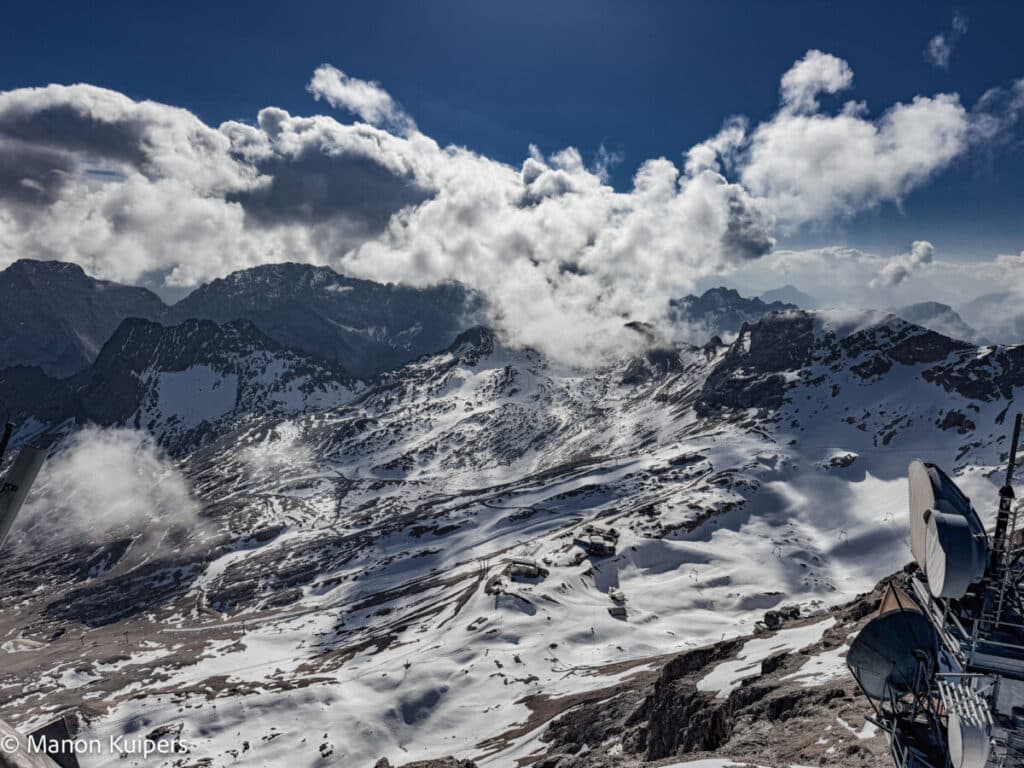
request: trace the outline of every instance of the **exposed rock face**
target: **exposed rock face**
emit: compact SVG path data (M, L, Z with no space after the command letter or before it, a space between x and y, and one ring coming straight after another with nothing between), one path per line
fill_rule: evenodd
M659 378L684 370L686 366L678 349L667 347L655 347L646 351L643 356L631 361L624 372L621 380L622 384L634 384Z
M698 403L698 413L704 415L724 409L776 409L783 403L787 380L783 373L808 366L815 343L814 320L808 313L797 311L770 316L751 326L743 325L737 339L729 349L721 363L715 368L704 383Z
M0 368L18 365L36 365L49 376L64 377L81 371L91 363L119 324L129 316L160 320L167 309L158 296L148 290L90 278L78 265L52 261L20 260L0 273Z
M985 343L985 340L979 332L965 322L961 316L950 306L937 302L923 302L891 309L892 314L917 325L924 327L948 337L973 343Z
M37 368L18 367L0 371L0 396L18 422L33 417L52 426L70 418L81 424L132 426L149 430L166 443L196 439L215 421L244 414L307 409L321 403L338 405L364 386L353 379L342 369L282 347L245 320L219 325L209 320L190 320L171 328L139 318L124 321L88 368L68 379L53 379Z
M938 333L901 320L890 315L883 317L881 322L851 333L840 340L838 344L848 357L868 356L868 363L862 363L864 379L886 372L894 362L904 365L912 365L937 362L946 359L953 353L973 348L971 344L946 337Z
M124 319L137 318L173 325L195 318L224 323L246 319L277 343L342 366L356 375L371 376L447 347L462 329L470 327L482 304L482 299L456 283L420 289L345 277L328 268L299 264L270 265L240 271L200 287L170 308L153 291L89 277L77 264L54 261L19 260L0 273L0 339L0 368L37 365L47 375L58 378L72 376L90 365Z
M952 429L956 429L959 434L966 434L974 430L976 427L975 423L960 411L954 409L947 412L938 424L939 428L945 430Z
M170 316L179 321L188 318L203 318L223 322L238 319L250 320L262 332L284 345L341 365L357 376L370 376L447 347L461 330L473 324L468 320L480 306L480 299L455 283L421 289L344 277L329 268L290 263L257 267L233 273L199 288L170 309Z
M1009 398L1013 387L1024 378L1024 347L993 348L988 351L907 322L890 314L868 313L853 323L833 321L828 314L797 311L771 314L760 321L744 327L704 383L698 403L698 414L706 416L727 410L757 409L762 412L777 410L787 399L787 391L797 383L811 383L848 370L859 379L872 382L889 373L895 366L920 367L920 377L969 398L990 401L999 397Z
M470 365L474 365L482 359L493 353L496 343L496 337L490 329L478 326L459 334L447 350L452 355L453 360Z
M1019 387L1024 373L1024 346L972 349L965 349L944 364L935 366L924 371L922 375L925 380L938 384L948 391L955 391L972 399L988 402L1001 398L1010 398L1015 387Z
M460 760L453 757L444 757L439 759L419 761L403 764L396 768L477 768L477 764L471 760ZM386 758L382 758L376 763L374 768L393 768L392 764Z
M736 706L731 695L723 704L716 704L713 698L696 690L695 683L713 665L734 655L744 645L740 639L684 653L667 664L654 686L654 690L633 713L626 723L640 726L636 746L643 740L645 759L652 760L680 753L715 750L730 736L731 728L727 714ZM761 689L748 688L744 694Z
M758 671L723 698L699 689L697 683L720 664L738 658L748 638L733 639L683 653L666 663L653 683L642 683L633 689L615 691L612 697L578 706L551 724L542 738L550 748L534 765L546 768L610 768L614 766L639 766L666 759L695 760L713 757L751 764L819 764L884 767L891 764L884 735L862 726L871 706L860 696L852 677L844 672L817 680L807 678L804 667L811 659L841 652L847 640L876 610L889 579L885 579L872 592L830 613L835 622L818 643L797 652L783 652L761 659ZM825 620L822 616L785 622L787 628ZM605 749L592 749L595 744L605 745ZM614 743L614 755L606 748ZM758 636L771 637L762 629Z
M689 325L695 331L691 342L701 344L716 335L737 333L744 324L756 322L769 313L798 309L797 305L780 301L765 302L760 298L745 298L734 289L720 287L710 289L700 296L691 295L670 301L669 316L675 322Z

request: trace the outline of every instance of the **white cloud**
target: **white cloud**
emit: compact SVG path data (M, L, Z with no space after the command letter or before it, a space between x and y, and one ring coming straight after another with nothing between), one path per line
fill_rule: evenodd
M735 116L727 120L717 135L694 146L687 152L685 168L688 175L693 176L705 170L719 172L723 170L722 164L730 167L735 165L737 152L745 143L749 127L746 117Z
M847 62L837 57L818 50L811 50L782 76L780 91L783 109L792 112L816 112L819 107L817 96L822 93L833 94L849 88L853 81L853 73Z
M338 68L325 64L316 69L307 89L318 100L322 98L333 107L349 111L372 125L383 126L404 133L408 133L416 129L414 122L384 89L378 83L349 76Z
M923 53L926 61L936 67L947 69L950 63L950 59L954 49L967 30L967 18L960 13L956 13L953 18L951 32L937 34L931 38Z
M159 286L188 286L258 264L285 261L327 264L356 276L421 285L454 278L486 293L492 308L492 322L515 342L530 344L568 360L592 360L637 341L624 320L661 321L669 299L693 290L698 281L742 268L772 252L775 234L898 201L975 145L992 141L1015 120L1017 90L992 91L970 114L954 95L923 96L890 107L874 119L854 101L826 112L819 98L851 87L854 75L845 60L812 50L781 77L779 111L759 124L732 117L718 134L690 149L681 164L659 157L640 164L630 189L618 192L608 184L607 169L617 158L605 151L589 166L574 147L546 156L533 147L518 169L457 146L443 147L420 131L383 88L325 65L315 72L308 88L315 97L357 115L363 121L347 124L327 115L298 116L272 106L261 110L254 125L231 120L214 129L183 110L84 85L0 92L0 264L24 257L72 259L100 277Z
M890 261L884 265L870 283L870 287L894 287L899 285L915 271L923 268L933 262L934 256L934 247L929 241L915 241L912 245L911 250Z
M907 271L913 276L893 286L879 279L880 274L893 263L906 267L913 257L914 248L900 255L875 253L854 248L832 247L798 250L781 249L755 262L749 262L730 275L728 282L746 295L756 295L788 283L811 295L822 308L870 308L881 309L924 301L936 301L958 307L983 294L1005 291L1020 293L1024 290L1024 255L999 255L992 258L963 261L942 258L931 250L931 260L927 262L928 245L919 245L916 266ZM708 287L708 281L702 281L701 288Z
M783 76L783 103L779 112L741 138L735 129L730 133L741 146L730 146L741 183L756 197L762 198L785 232L807 223L847 217L887 202L896 202L948 165L968 148L970 117L955 95L917 96L909 104L897 103L873 121L866 114L864 105L849 101L837 114L822 114L815 96L822 90L833 93L850 85L853 76L845 62L813 50Z
M147 527L165 529L174 525L195 526L198 522L199 506L190 494L187 483L176 467L160 450L148 435L131 429L103 429L88 427L75 433L59 454L49 459L18 523L32 540L44 536L72 537L88 541L97 541L112 533L131 533Z
M515 339L573 360L589 359L635 340L633 333L622 328L626 317L656 321L662 318L669 298L692 289L695 280L770 251L770 221L743 189L710 170L687 178L667 159L647 161L637 172L631 192L617 193L586 168L575 150L551 157L530 156L518 173L461 150L449 150L435 197L393 219L385 236L365 243L343 259L343 266L354 274L382 279L429 283L448 278L460 279L487 293L502 327L512 331Z

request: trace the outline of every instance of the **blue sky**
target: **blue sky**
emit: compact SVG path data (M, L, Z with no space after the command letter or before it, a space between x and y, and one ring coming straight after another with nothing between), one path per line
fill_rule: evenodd
M443 143L459 143L506 162L520 163L530 142L549 153L571 144L590 156L603 144L624 158L611 172L614 185L625 188L640 162L656 155L673 158L715 131L731 113L763 118L776 107L779 74L810 47L846 58L856 74L851 96L878 110L918 94L957 92L968 106L986 90L1024 75L1024 49L1018 44L1024 9L1016 4L761 2L668 3L577 0L554 2L384 2L367 3L179 3L16 4L5 10L4 46L0 47L0 88L85 82L188 108L213 126L229 118L253 120L258 110L272 103L299 115L315 109L303 87L314 67L328 61L354 76L379 81L414 115L421 129ZM925 236L942 250L968 258L1024 248L1024 156L1018 143L956 162L935 181L906 197L901 210L889 204L840 224L807 229L783 242L806 246L838 242L863 248L892 249ZM928 65L921 53L932 36L948 30L956 11L968 18L968 30L953 52L948 70Z
M324 264L357 277L422 285L457 279L485 293L495 304L491 321L524 343L543 346L568 322L587 329L577 345L582 358L621 341L623 317L663 322L669 298L723 282L752 295L790 282L830 307L888 307L932 299L956 305L997 290L1024 292L1024 56L1018 43L1024 12L1009 4L765 2L664 3L597 0L384 2L366 3L21 4L6 10L0 54L0 266L21 257L72 260L100 277L149 286L169 297L237 269L286 260Z

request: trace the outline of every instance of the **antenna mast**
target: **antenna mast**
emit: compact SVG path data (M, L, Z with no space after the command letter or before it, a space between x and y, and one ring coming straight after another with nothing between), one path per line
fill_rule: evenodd
M981 629L985 633L999 626L1002 619L1008 593L1016 588L1013 576L1012 560L1013 556L1013 540L1017 526L1017 511L1013 505L1015 494L1012 486L1022 422L1022 413L1017 413L1015 420L1004 486L999 490L999 503L993 539L989 573L991 577L986 591Z
M999 493L1000 498L993 541L993 567L1001 571L1008 567L1006 556L1008 552L1007 539L1007 530L1010 520L1012 503L1015 497L1014 491L1012 486L1021 429L1022 415L1017 413L1015 420L1005 482Z

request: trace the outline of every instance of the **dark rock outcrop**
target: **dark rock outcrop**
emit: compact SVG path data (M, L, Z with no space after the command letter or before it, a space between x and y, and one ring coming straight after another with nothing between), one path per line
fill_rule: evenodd
M161 413L161 396L173 397L178 405L197 396L195 392L176 393L176 388L198 386L190 380L181 384L166 381L165 376L193 371L208 372L211 387L222 386L221 380L230 380L232 392L225 389L224 411L236 416L284 406L287 399L317 392L337 391L361 386L342 369L289 350L260 332L252 323L242 320L219 325L209 320L189 320L171 327L132 317L121 324L89 367L68 379L54 379L37 368L16 367L0 371L0 397L14 421L23 422L32 417L51 428L70 418L79 424L93 423L102 426L125 425L150 429L157 434L163 433L158 422L142 423L144 413L157 420L165 414L174 423L175 415Z
M701 344L715 335L738 333L744 324L757 322L770 313L799 309L795 304L778 301L767 302L759 298L745 298L734 289L718 287L707 290L700 297L692 295L670 301L669 316L673 322L687 325L696 331L703 331L691 340Z
M103 345L122 321L131 316L161 321L167 308L157 295L148 290L89 277L77 264L54 261L26 260L17 261L0 273L0 368L16 366L36 366L51 377L65 377L77 373L93 362Z
M393 766L391 762L386 758L380 758L375 764L374 768L477 768L477 764L471 760L462 760L449 756L442 758L405 763L399 766Z
M455 282L424 288L378 283L344 276L327 267L291 263L263 266L237 272L200 287L170 308L150 290L92 278L77 264L55 261L19 260L0 273L0 369L15 366L37 367L54 379L72 376L90 366L122 321L132 317L176 326L192 319L210 320L222 324L245 319L277 343L341 366L358 376L372 376L445 349L482 309L482 298Z
M533 765L548 768L614 768L639 766L666 760L717 758L752 764L823 764L883 768L891 764L884 735L860 730L872 707L860 694L851 676L826 676L819 682L803 677L803 667L811 657L838 649L877 608L889 579L884 579L873 591L830 613L836 621L817 644L797 652L776 653L762 660L757 671L724 697L699 689L697 684L719 664L736 659L749 638L739 638L688 651L670 660L652 682L642 682L634 688L618 686L608 698L581 704L550 724L542 738L549 748ZM825 616L791 620L809 623L825 621ZM615 752L592 748L596 745L615 744Z
M379 283L344 276L327 267L288 263L257 267L237 272L200 287L171 308L170 317L177 322L189 318L201 318L222 322L245 318L280 344L341 365L357 376L372 376L428 354L443 351L470 322L472 315L480 309L481 299L458 284L451 283L425 288Z
M787 383L783 372L798 370L807 366L811 361L815 342L814 319L810 314L798 311L772 315L753 325L744 325L732 346L704 383L697 404L698 414L703 416L725 409L776 409L783 403Z

